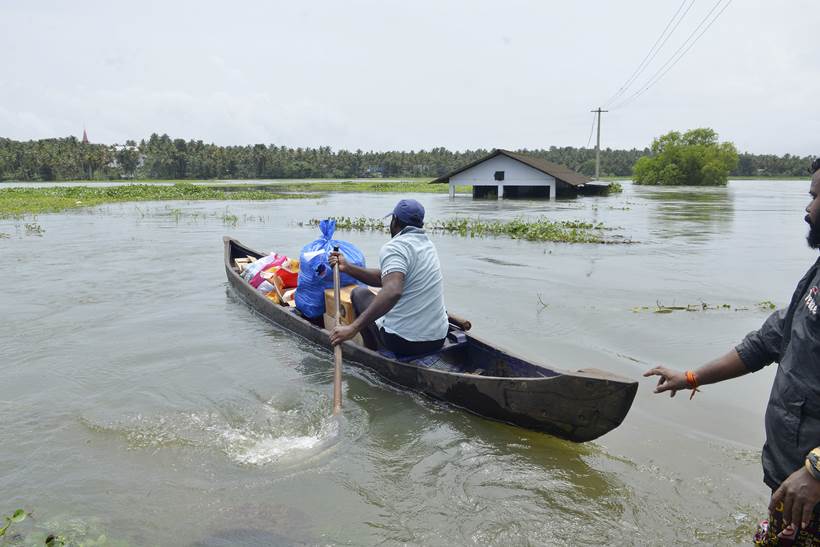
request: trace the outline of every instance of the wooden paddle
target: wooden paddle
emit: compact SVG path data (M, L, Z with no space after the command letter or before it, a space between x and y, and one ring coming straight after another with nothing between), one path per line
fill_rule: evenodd
M338 415L341 411L341 407L342 391L341 387L342 373L342 349L341 345L335 345L334 350L335 369L334 372L333 397L333 416ZM334 295L335 307L335 324L340 325L340 275L338 261L333 268ZM334 245L334 252L339 252L339 247Z

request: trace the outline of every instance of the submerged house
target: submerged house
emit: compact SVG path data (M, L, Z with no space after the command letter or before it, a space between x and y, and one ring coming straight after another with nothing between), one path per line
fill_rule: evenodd
M496 149L487 156L432 181L431 183L448 183L451 198L455 196L455 187L459 185L473 185L473 198L495 197L499 198L526 197L543 197L553 200L558 196L575 196L593 180L564 166L535 157L500 149Z

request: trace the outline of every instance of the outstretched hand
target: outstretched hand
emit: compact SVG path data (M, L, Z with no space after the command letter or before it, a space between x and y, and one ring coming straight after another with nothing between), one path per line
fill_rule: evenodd
M677 391L690 388L689 384L684 373L676 371L663 367L656 367L646 371L643 375L644 377L655 376L660 376L658 383L654 391L656 393L670 392L670 397L674 397Z

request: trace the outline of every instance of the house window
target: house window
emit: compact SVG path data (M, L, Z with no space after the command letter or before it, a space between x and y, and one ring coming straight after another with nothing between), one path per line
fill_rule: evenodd
M504 177L505 173L504 171L496 171L494 175L494 179L497 181L504 181Z

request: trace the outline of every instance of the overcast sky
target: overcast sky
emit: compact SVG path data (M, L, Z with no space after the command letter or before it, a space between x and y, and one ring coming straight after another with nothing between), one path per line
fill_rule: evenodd
M633 73L681 4L681 0L529 1L426 0L400 1L149 1L129 2L1 0L0 5L0 48L3 60L0 76L0 135L21 140L81 134L84 124L92 142L111 143L146 137L154 132L224 144L268 144L380 150L446 147L451 149L586 146L590 135L593 108L605 103ZM817 0L734 0L706 33L660 81L628 105L603 115L602 146L616 148L643 147L668 130L710 126L745 152L820 155L820 38ZM624 97L641 88L715 5L715 0L696 0L668 42Z

